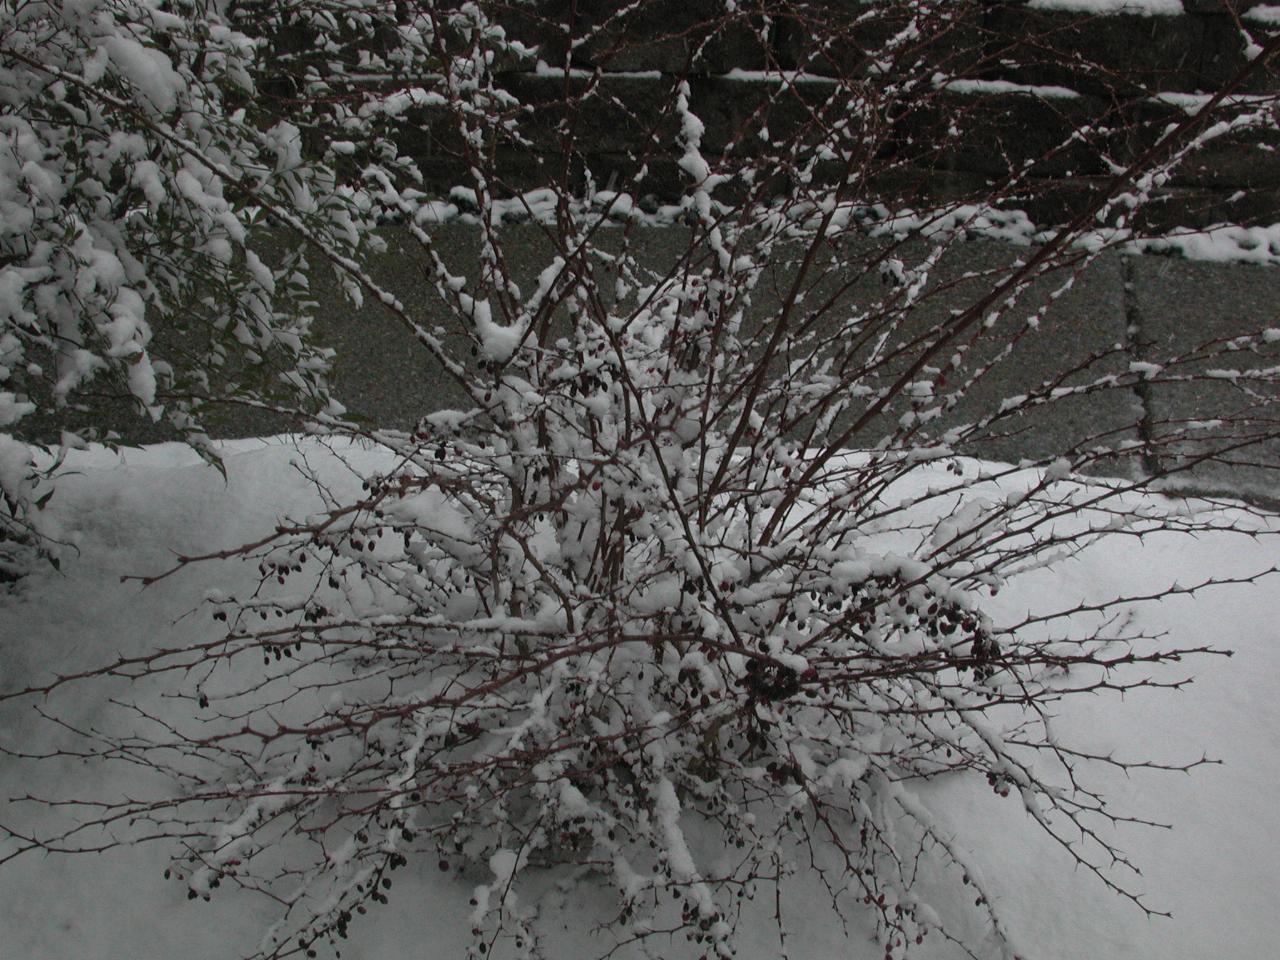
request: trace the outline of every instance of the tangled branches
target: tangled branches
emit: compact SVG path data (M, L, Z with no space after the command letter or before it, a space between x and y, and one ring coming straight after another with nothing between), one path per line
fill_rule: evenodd
M749 26L764 41L771 22L730 9L691 31L688 63L652 116L639 117L574 56L610 39L632 8L601 24L572 23L564 63L534 69L560 82L555 153L501 70L535 55L476 5L424 6L415 28L438 71L430 94L408 98L453 131L449 143L470 179L444 202L378 173L378 203L422 246L425 277L453 328L431 326L278 204L273 209L402 323L467 398L460 409L426 413L412 431L362 427L331 409L311 423L316 434L374 445L383 465L354 493L316 472L321 512L288 521L246 546L177 564L250 559L259 573L252 595L213 595L209 638L143 654L7 695L9 699L108 677L165 682L187 713L131 704L144 735L92 734L94 756L140 763L177 786L162 798L102 804L60 837L19 837L22 849L59 849L129 823L182 845L169 873L197 900L228 884L264 894L283 910L259 955L311 954L356 930L355 917L388 901L395 871L423 860L474 877L471 955L538 955L535 910L522 894L532 874L596 875L614 891L616 944L681 934L702 957L730 957L744 902L805 872L822 882L838 915L865 907L888 959L939 937L979 956L919 891L922 863L975 888L975 910L1007 956L1015 955L1006 926L962 846L937 824L915 787L940 776L976 774L1114 890L1145 908L1106 829L1119 820L1083 775L1091 763L1135 767L1059 742L1050 723L1054 704L1072 694L1167 684L1140 672L1211 648L1173 648L1128 626L1120 602L1010 617L996 614L991 600L1009 580L1073 556L1101 537L1213 526L1124 497L1149 478L1078 487L1069 475L1187 439L1196 426L1135 441L1129 426L1091 425L1032 471L977 468L964 456L1047 405L1126 391L1221 353L1263 353L1277 337L1261 329L1160 365L1116 364L1125 347L1108 340L1016 396L983 398L986 376L1035 337L1049 309L1119 233L1175 167L1217 130L1201 110L1125 155L1100 126L1074 130L1042 163L1082 140L1104 153L1109 175L1065 225L992 269L947 277L947 257L976 232L1016 231L1037 170L1020 163L944 202L914 186L885 198L897 173L936 169L970 117L962 110L924 141L913 133L950 101L936 52L960 27L949 5L910 2L823 21L807 3L779 7L816 40L789 69L768 59L755 106L714 136L697 110L696 67L722 33ZM570 131L601 102L647 124L646 147L602 190ZM679 179L679 199L667 211L684 246L659 266L641 256L641 202L660 159ZM462 208L475 221L479 258L458 268L430 226ZM511 220L524 221L547 256L519 280L507 249ZM538 189L516 189L499 160L523 149L535 157ZM1274 384L1275 368L1259 363L1233 382ZM838 40L868 51L876 55L832 64ZM1262 123L1256 102L1240 102L1241 124ZM1191 458L1225 457L1236 438Z

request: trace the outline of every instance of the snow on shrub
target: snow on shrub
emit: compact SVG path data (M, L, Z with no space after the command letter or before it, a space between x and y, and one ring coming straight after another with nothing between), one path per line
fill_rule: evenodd
M423 45L410 24L395 34L395 5L234 5L191 0L163 4L117 0L66 4L37 0L0 11L0 431L23 433L32 414L57 414L25 435L54 443L64 428L82 437L111 440L100 406L113 397L145 420L166 421L177 434L208 454L207 420L211 404L230 403L315 414L331 404L325 379L329 355L309 340L308 258L300 237L269 232L271 207L282 204L336 255L355 250L370 219L370 200L352 188L386 168L412 172L380 134L378 117L352 115L341 104L350 68L375 69ZM365 141L364 168L338 174L335 155L304 147L305 130L322 119ZM35 506L10 495L2 512L5 528L34 523ZM327 34L323 61L313 44L301 53L286 42L312 41Z
M825 15L803 4L778 6L804 42L796 62L834 72L835 83L802 83L773 63L717 148L695 106L700 51L728 29L768 30L773 22L726 5L690 34L690 66L638 122L655 131L645 155L604 191L569 135L575 118L612 94L566 50L559 154L535 158L543 183L531 194L504 184L503 149L533 149L523 127L548 115L522 109L496 69L529 51L486 18L487 4L420 8L424 48L440 71L415 99L454 123L469 181L450 195L479 225L480 257L460 271L427 228L445 208L384 174L378 201L399 213L430 259L429 286L470 342L462 356L307 224L306 212L263 185L246 185L410 329L469 399L460 409L424 415L414 431L359 427L330 415L314 429L376 445L394 459L353 493L322 484L326 512L287 520L242 549L179 562L243 557L257 564L261 585L251 596L210 595L214 624L205 643L119 660L90 676L168 678L191 710L179 718L142 711L154 734L105 748L173 777L179 789L163 799L113 802L89 811L84 831L143 823L181 842L170 872L195 901L230 883L273 897L283 909L259 956L309 955L360 930L359 916L389 900L396 870L437 866L473 881L471 955L536 955L527 880L544 869L592 874L613 890L617 942L686 941L690 956L731 957L741 904L805 871L820 875L836 912L868 911L888 959L940 938L973 956L1016 955L982 878L921 797L918 784L954 774L986 778L997 816L1030 816L1101 881L1147 910L1108 828L1120 819L1088 785L1090 763L1139 767L1057 741L1052 707L1070 694L1167 684L1142 672L1194 653L1131 630L1112 604L997 618L990 602L1011 577L1054 565L1101 536L1201 529L1213 520L1155 513L1115 495L1150 479L1118 480L1113 491L1072 485L1070 473L1148 451L1154 440L1101 424L1039 462L1038 480L998 496L976 488L966 452L1039 407L1181 377L1207 355L1263 349L1269 330L1157 364L1114 367L1123 346L1106 345L1042 383L959 417L993 365L1014 363L1055 302L1099 254L1096 228L1128 219L1208 129L1204 109L1132 161L1117 153L1112 182L1070 224L987 272L965 306L936 306L957 281L936 281L949 253L972 235L1026 221L1014 205L1041 182L1021 167L931 207L916 186L887 198L877 186L959 144L967 113L950 114L935 51L971 10L914 2ZM663 267L643 259L635 244L649 166L665 162L680 178L679 218L688 244ZM518 282L506 255L504 217L521 209L547 248L531 282ZM923 875L969 886L985 946L920 892ZM892 493L921 463L945 464L949 480L905 501ZM626 24L629 7L613 22L567 25L585 41ZM920 141L911 126L942 111L947 121ZM127 47L129 69L139 73L155 58ZM1241 382L1274 383L1274 370L1258 365ZM835 66L829 52L866 49Z

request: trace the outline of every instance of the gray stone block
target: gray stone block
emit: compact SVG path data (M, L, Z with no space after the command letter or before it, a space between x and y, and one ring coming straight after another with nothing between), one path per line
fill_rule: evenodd
M920 8L907 5L850 3L846 0L818 0L792 9L791 16L778 17L774 51L781 66L816 74L861 79L883 75L885 61L891 61L890 69L896 76L919 75L937 71L950 76L968 75L983 58L982 11L975 5L959 4Z
M1188 13L1221 14L1242 13L1256 6L1262 5L1266 0L1183 0L1184 10Z
M1217 90L1232 81L1252 64L1246 53L1246 46L1237 17L1223 8L1228 4L1234 4L1234 0L1198 0L1198 4L1202 8L1216 4L1216 8L1196 18L1201 21L1202 29L1199 45L1198 77L1204 90ZM1280 90L1280 75L1274 61L1256 66L1239 89L1245 93L1274 93ZM1276 28L1247 20L1245 24L1253 37L1260 42ZM1184 0L1191 13L1194 9L1189 5L1197 0ZM1237 4L1242 13L1247 4ZM1251 2L1247 6L1257 5Z
M746 69L763 67L767 54L759 38L760 18L746 14L726 19L724 5L713 0L653 0L633 6L600 3L572 5L563 1L542 4L536 14L516 8L502 18L509 34L537 47L540 58L558 67L567 61L576 68L597 68L609 72L657 70L667 74L701 74L722 72L735 66Z
M1068 178L1103 175L1109 168L1102 155L1116 156L1117 148L1113 132L1093 132L1087 137L1077 137L1077 132L1106 114L1105 104L1093 98L1045 98L1029 93L989 94L947 94L940 96L929 111L925 126L916 134L929 138L922 142L942 146L941 164L999 179L1019 174L1037 178Z
M1085 395L1063 395L1060 391L1100 382L1126 366L1121 277L1114 257L1106 256L1086 267L1068 265L1033 283L1013 306L1002 307L999 319L990 330L971 329L967 336L974 337L967 366L972 371L994 362L949 415L952 421L978 420L993 414L1010 398L1033 397L1035 404L1008 418L994 422L971 443L975 455L1012 461L1113 448L1134 438L1139 411L1130 390L1107 385ZM960 245L940 267L938 309L955 310L975 301L1007 276L1014 259L1028 259L1035 250L992 243ZM1122 467L1113 455L1096 464L1112 471ZM1059 293L1069 279L1071 287Z
M835 250L826 247L803 285L804 297L792 315L792 329L809 332L806 346L847 362L846 373L855 389L885 390L927 346L926 333L939 321L981 296L1026 249L988 243L959 244L944 258L920 303L902 317L893 314L894 288L883 284L879 264L886 255L910 260L924 251L918 244L906 249L889 239L845 241ZM972 339L963 368L947 373L949 390L965 380L966 374L991 361L1014 333L1017 344L940 419L913 434L907 442L931 443L947 429L996 413L1005 397L1034 393L1046 385L1071 386L1122 370L1128 359L1116 353L1125 333L1119 279L1114 260L1107 259L1082 275L1068 294L1058 299L1036 329L1023 332L1025 317L1034 312L1055 285L1041 280L991 331L969 330L962 342ZM378 306L347 307L327 280L315 286L321 308L316 327L322 340L336 349L335 394L354 411L384 426L409 427L428 410L467 402L465 395L417 343ZM1048 456L1128 439L1137 417L1130 392L1112 389L1091 396L1056 399L1012 417L1002 417L972 434L961 447L964 453L1004 460ZM377 277L429 326L440 326L454 355L469 357L469 343L426 278L423 256L399 231L386 231L393 253L378 261ZM804 251L795 245L775 259L757 291L744 333L750 350L759 352L779 319ZM518 284L530 284L554 252L541 228L528 224L502 228L503 250ZM688 248L688 228L636 229L629 240L632 251L645 267L663 273L672 270ZM432 231L438 253L459 270L474 270L479 248L477 228L451 224ZM900 419L911 407L901 395L865 424L850 442L870 447L898 434ZM836 421L830 436L837 436L859 419L867 407L854 405ZM616 250L623 240L622 230L607 230L599 235L603 247ZM941 368L955 349L951 345L928 364ZM852 315L864 318L852 329L843 323ZM873 347L883 337L879 359L872 360ZM788 350L801 349L801 341L789 339ZM795 424L797 436L808 422Z
M955 446L959 452L991 459L1013 461L1109 447L1134 438L1138 413L1133 395L1126 389L1106 388L1087 396L1054 396L1053 389L1077 386L1120 371L1126 366L1119 276L1113 258L1105 258L1078 277L1073 290L1058 298L1033 330L1026 323L1064 278L1038 281L988 330L978 320L939 350L932 349L953 313L976 303L1007 275L1015 260L1029 256L1029 249L984 242L956 244L941 260L919 300L908 311L901 310L901 289L883 283L880 264L891 257L911 266L924 252L923 245L886 239L845 241L816 266L814 279L806 284L802 316L822 308L826 313L812 322L813 342L822 344L855 391L870 391L869 397L851 405L834 423L829 438L858 427L848 442L853 446L932 444L955 426L982 423ZM932 382L940 399L968 383L940 417L916 429L904 428L901 419L914 408L906 394L898 393L872 417L865 416L879 395L893 389L905 372L922 362L912 379ZM789 264L785 259L773 266L768 295L757 304L757 320L766 330L783 303L802 251ZM1043 395L1043 401L1011 415L999 415L1005 398ZM963 356L958 369L949 364L956 352ZM918 405L921 410L940 405L933 399ZM1107 459L1107 468L1120 469L1114 458Z
M1280 135L1274 128L1246 131L1216 138L1197 151L1175 170L1171 182L1177 186L1216 188L1224 192L1237 189L1252 190L1280 188L1280 163L1276 159L1276 152L1280 145Z
M1264 188L1228 191L1224 188L1205 188L1166 187L1156 193L1151 202L1138 212L1135 223L1139 231L1149 234L1176 233L1190 228L1201 229L1221 224L1266 225L1280 222L1280 188Z
M1070 266L1034 282L1012 306L997 305L1000 315L990 330L976 322L956 342L968 346L962 371L949 374L952 384L983 371L936 429L937 433L958 423L978 422L997 414L1004 403L1026 396L1035 402L1011 416L996 418L964 445L965 452L991 459L1015 461L1025 457L1041 458L1111 448L1134 438L1138 413L1132 392L1106 385L1087 395L1065 395L1059 392L1097 382L1119 371L1126 363L1120 277L1113 258L1104 258L1078 273L1068 291L1050 299L1076 271ZM942 262L927 312L935 317L974 304L1008 276L1015 259L1026 259L1035 251L993 243L979 242L957 246ZM1101 461L1107 470L1122 469L1114 456Z
M1190 358L1168 372L1197 376L1189 382L1150 381L1146 388L1152 454L1171 467L1201 458L1188 477L1202 488L1273 492L1280 459L1280 413L1276 383L1227 382L1207 375L1213 368L1280 365L1280 343L1214 360L1190 351L1260 328L1280 326L1280 270L1107 256L1083 272L1032 328L1025 323L1066 277L1038 281L988 331L978 323L929 359L924 374L943 396L999 357L937 420L904 434L900 419L913 408L909 397L897 395L847 439L854 446L929 444L957 425L983 423L957 446L958 452L1006 462L1092 451L1139 438L1143 411L1131 386L1113 386L1085 395L1054 396L1053 392L1129 371L1126 324L1135 319L1142 361L1160 362L1176 355ZM853 238L822 246L793 317L787 350L815 349L832 359L853 390L870 390L839 417L827 437L836 438L861 419L879 392L888 389L936 338L937 325L989 293L1017 260L1034 251L987 242L957 244L942 258L916 307L901 316L892 310L899 289L883 282L880 264L889 256L913 263L924 251L918 241L903 246L891 238ZM333 380L337 397L374 425L410 428L428 411L471 404L464 392L396 320L375 302L356 308L343 299L328 270L315 271L318 338L338 351ZM472 363L469 338L431 283L427 258L401 227L382 231L391 249L371 262L375 278L398 296L412 316L444 337L451 354ZM758 291L744 332L748 350L759 351L777 323L805 251L794 244L774 258ZM672 271L689 246L687 227L601 231L600 247L616 252L625 240L643 265L657 272ZM501 249L518 284L527 289L555 252L545 229L528 223L502 227ZM454 223L432 229L434 248L453 269L474 274L479 259L479 228ZM105 395L83 415L120 430L131 443L164 439ZM222 436L248 435L289 428L232 408L214 428ZM1044 397L1046 402L985 422L1009 397ZM57 419L31 422L25 436L56 440ZM1223 417L1224 422L1186 438L1183 420ZM1133 465L1101 456L1094 466L1101 472L1128 474ZM945 369L958 343L968 344L960 370ZM1126 316L1125 279L1132 281L1131 315ZM799 420L791 429L798 438L811 421ZM1254 441L1241 450L1226 449L1241 441Z
M1126 15L1090 16L1071 11L1034 9L1019 5L1001 4L994 8L985 23L987 31L986 55L993 77L1031 84L1059 85L1100 96L1126 98L1150 90L1194 91L1205 85L1200 73L1200 51L1205 27L1200 18L1187 16L1154 16Z
M367 297L358 309L342 296L330 270L322 270L312 282L319 306L314 327L319 341L337 351L332 378L334 393L351 413L381 427L412 428L422 416L439 409L474 405L463 388L415 337L411 330L382 305ZM472 364L471 340L437 292L430 258L405 228L389 227L378 232L388 245L388 253L371 259L370 271L374 280L397 297L411 319L442 338L450 356ZM502 227L502 253L513 276L522 287L532 284L553 253L544 232L533 224ZM474 274L481 253L479 228L453 223L437 226L431 232L435 250L450 269L466 275Z
M1210 264L1155 257L1131 260L1141 359L1159 364L1180 360L1162 370L1149 385L1154 453L1163 467L1179 469L1194 485L1278 496L1280 486L1280 373L1258 380L1228 380L1213 371L1263 369L1280 365L1280 343L1240 344L1242 348L1223 352L1233 339L1280 325L1280 270L1244 265ZM1189 423L1214 423L1218 424L1189 430ZM1167 383L1173 377L1191 378Z

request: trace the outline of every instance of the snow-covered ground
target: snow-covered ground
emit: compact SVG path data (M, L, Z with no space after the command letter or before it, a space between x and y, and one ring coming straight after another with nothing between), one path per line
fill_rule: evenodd
M1280 937L1280 803L1280 746L1280 591L1266 581L1133 608L1147 631L1168 630L1171 645L1211 644L1236 654L1180 664L1197 681L1182 691L1080 699L1063 707L1059 731L1101 753L1179 763L1207 754L1224 762L1183 774L1098 772L1098 781L1117 810L1170 824L1170 829L1136 828L1118 833L1119 844L1145 872L1135 883L1155 909L1172 911L1173 919L1149 918L1070 863L1014 802L998 799L980 778L935 783L923 795L979 866L1026 959L1198 960L1275 957ZM239 441L225 445L227 480L177 444L113 454L100 448L72 454L49 509L58 528L78 545L57 571L43 570L0 599L0 689L23 687L51 668L63 672L102 661L118 652L197 637L208 628L207 612L192 614L211 585L233 592L252 572L218 563L189 568L144 590L120 575L155 572L179 552L231 547L264 531L281 513L308 513L311 493L294 466L300 448L280 441ZM271 916L265 906L230 892L208 903L187 901L185 887L161 877L170 847L154 844L77 857L23 856L0 866L0 956L17 960L161 960L234 957L253 948ZM1003 612L1156 591L1171 583L1245 574L1276 564L1276 539L1225 534L1108 539L1069 563L1016 580L999 598ZM442 960L463 955L471 878L442 873L432 864L411 864L382 912L354 924L343 957ZM50 814L10 799L30 793L99 796L129 792L132 774L121 768L112 777L74 763L37 763L0 758L0 823L20 829ZM817 894L784 903L792 959L880 956L864 929L840 929ZM609 943L588 929L594 888L588 883L546 893L540 916L547 957L559 960L605 952ZM54 735L29 702L0 710L4 744L38 753ZM778 957L771 897L747 923L738 954L746 960ZM92 725L105 707L74 687L41 704L78 723ZM336 459L310 441L301 449L331 477L342 471ZM378 454L348 448L347 457L371 468ZM944 944L918 956L955 957ZM1239 523L1263 529L1265 521L1241 514ZM652 943L653 957L681 954Z

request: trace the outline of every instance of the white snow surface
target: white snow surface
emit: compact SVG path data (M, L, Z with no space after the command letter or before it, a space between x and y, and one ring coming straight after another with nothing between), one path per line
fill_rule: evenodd
M1280 884L1280 746L1280 592L1266 582L1133 607L1145 630L1168 629L1171 643L1231 648L1236 655L1178 665L1197 681L1179 693L1131 693L1126 699L1088 698L1062 706L1058 733L1102 753L1175 762L1211 755L1224 762L1185 774L1100 774L1099 781L1114 808L1172 824L1170 829L1119 830L1117 842L1145 871L1139 887L1173 919L1149 918L1071 864L1014 801L1002 801L978 779L944 779L920 793L977 865L1027 960L1076 960L1087 957L1165 960L1274 957L1280 922L1274 899ZM175 551L223 549L261 534L281 513L302 516L318 507L295 465L305 459L338 486L359 484L338 455L364 470L378 469L381 454L369 449L278 439L223 443L227 480L179 444L111 452L98 446L70 453L49 508L52 522L79 550L66 552L61 571L43 570L0 599L0 689L23 686L47 668L66 671L167 640L189 642L207 631L205 617L190 614L211 589L231 594L252 581L251 572L217 564L192 568L145 589L119 576L164 568ZM225 889L209 903L186 900L186 885L161 879L168 848L154 844L92 856L19 858L0 867L0 956L36 960L231 958L252 950L271 917L261 903ZM1107 539L1071 562L1017 579L999 594L999 611L1011 617L1032 609L1201 581L1208 575L1243 575L1275 563L1275 540L1205 533L1195 539L1165 536ZM386 908L354 924L343 957L444 960L464 955L469 898L475 885L508 871L508 857L464 875L441 874L432 863L410 864ZM13 827L44 815L8 798L43 792L99 795L147 790L136 774L123 770L85 782L82 766L0 760L1 822ZM589 928L608 906L589 876L573 888L542 891L538 919L548 960L598 956L614 944ZM856 925L844 931L827 912L821 889L783 902L791 960L878 957L878 949ZM774 960L773 894L762 896L737 940L742 960ZM5 741L36 753L50 743L48 726L26 705L0 708ZM75 689L47 704L72 720L93 724L102 714L94 699ZM919 491L942 472L924 465L906 486ZM947 960L947 944L926 945L911 956ZM669 955L655 942L650 957ZM1264 522L1241 513L1240 524Z
M1251 8L1242 14L1242 19L1269 25L1280 25L1280 6L1272 5L1261 5Z
M1009 81L960 78L948 78L942 74L934 74L933 83L936 88L959 94L1024 94L1037 96L1043 99L1076 99L1080 97L1078 91L1058 85L1041 85L1018 83Z
M1058 229L1035 224L1024 211L971 204L955 204L934 208L892 210L884 206L848 202L836 205L827 231L862 230L873 236L931 236L961 230L967 235L1024 246L1046 243L1055 237ZM1095 249L1110 244L1127 254L1148 253L1175 254L1188 260L1230 263L1280 264L1280 223L1256 226L1217 224L1203 229L1175 228L1163 235L1133 239L1131 230L1108 228L1084 233L1075 244ZM687 213L681 204L664 204L647 214L630 194L607 190L598 192L588 201L578 201L578 216L592 210L601 217L599 225L608 228L630 223L650 227L669 226L683 221ZM531 221L546 224L554 223L557 200L550 190L538 189L519 196L492 201L489 215L495 223ZM479 225L475 192L458 186L450 192L452 201L422 201L413 217L418 226L450 222ZM1067 88L947 78L939 74L934 82L958 93L1007 92L1062 100L1078 95ZM1158 98L1194 113L1209 100L1205 95L1169 93ZM822 210L790 211L809 230L822 220ZM1270 98L1244 95L1230 102L1265 104ZM786 82L806 82L803 78L789 77Z
M1184 10L1182 0L1029 0L1027 6L1032 9L1058 10L1101 15L1110 15L1123 14L1149 16L1165 16L1182 14Z

